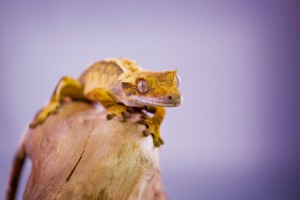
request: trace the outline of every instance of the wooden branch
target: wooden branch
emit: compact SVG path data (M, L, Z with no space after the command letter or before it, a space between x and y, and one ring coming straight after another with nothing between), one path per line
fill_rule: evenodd
M141 113L134 113L124 124L117 119L107 120L105 111L101 111L93 105L82 102L70 102L61 107L56 115L50 116L44 124L34 129L28 129L25 136L25 150L32 162L32 167L28 182L24 194L24 199L111 199L167 199L162 187L159 170L159 155L158 148L153 147L153 141L151 136L145 137L142 132L145 127L137 123Z

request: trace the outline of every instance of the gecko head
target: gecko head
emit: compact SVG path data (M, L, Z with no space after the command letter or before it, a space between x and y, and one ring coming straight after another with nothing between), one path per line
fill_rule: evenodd
M129 106L153 106L172 107L179 106L182 102L182 96L178 88L180 81L179 77L177 75L177 70L172 71L159 72L143 71L137 71L133 73L124 74L120 78L122 85L122 89L125 95L126 100Z

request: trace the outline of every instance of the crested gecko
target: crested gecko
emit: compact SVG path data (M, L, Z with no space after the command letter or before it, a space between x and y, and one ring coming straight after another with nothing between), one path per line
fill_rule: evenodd
M129 115L130 108L143 110L154 113L152 118L145 114L139 122L147 127L144 132L145 136L152 134L154 146L158 147L163 144L159 129L165 114L165 109L162 107L172 107L179 106L182 102L182 96L178 88L180 80L176 70L172 71L157 72L147 71L140 68L135 61L123 58L109 59L97 62L90 66L82 73L78 79L75 79L67 76L62 78L57 85L48 104L40 110L30 124L30 128L34 128L43 123L49 115L56 113L63 102L68 98L75 100L85 100L93 102L98 102L107 110L107 119L110 120L116 116L120 121L124 122Z

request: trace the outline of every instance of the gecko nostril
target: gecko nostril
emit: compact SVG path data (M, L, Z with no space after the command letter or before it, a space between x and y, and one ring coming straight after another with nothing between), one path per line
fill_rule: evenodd
M169 95L168 98L171 102L172 98L171 95L170 97Z

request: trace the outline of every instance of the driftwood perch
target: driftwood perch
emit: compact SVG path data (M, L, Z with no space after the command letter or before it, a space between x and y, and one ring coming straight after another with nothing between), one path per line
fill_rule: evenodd
M32 161L32 168L23 197L27 199L101 199L167 199L162 187L159 170L159 155L158 148L153 147L153 141L151 136L145 137L142 133L145 127L137 123L142 113L133 113L130 119L123 123L116 118L109 120L106 119L106 112L101 110L95 106L84 102L70 102L62 106L56 115L51 115L44 124L33 129L28 129L24 137L22 145L19 150L15 160L15 164L20 164L20 158L26 153ZM8 185L15 183L17 179L12 170L12 175ZM13 188L8 188L7 199L12 197ZM14 170L18 171L20 167L14 165Z

